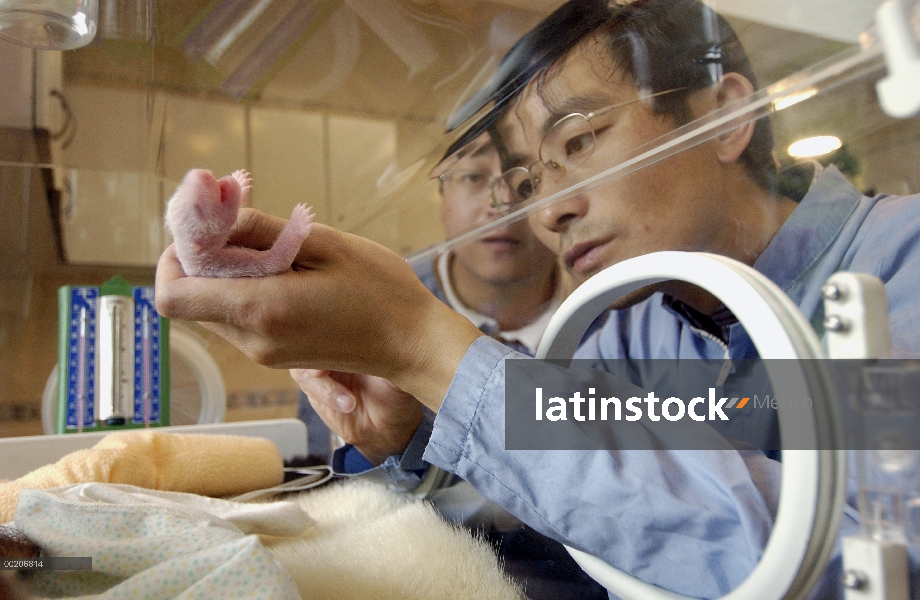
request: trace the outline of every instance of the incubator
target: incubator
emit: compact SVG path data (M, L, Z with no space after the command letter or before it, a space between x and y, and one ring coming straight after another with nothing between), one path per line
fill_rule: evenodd
M46 131L38 152L3 152L0 169L21 178L6 186L52 188L50 228L68 267L150 270L169 241L160 221L165 203L188 168L208 168L220 177L242 167L253 173L252 207L286 218L297 201L313 205L318 222L373 239L404 257L428 288L487 334L524 353L564 364L590 347L610 360L691 359L715 364L713 394L742 411L746 403L721 390L744 375L741 360L789 361L793 370L773 371L772 397L814 399L811 410L779 405L773 416L779 441L808 438L809 443L763 447L783 464L760 564L718 582L727 598L809 598L842 592L848 600L918 597L910 575L920 559L920 400L918 264L920 165L920 4L912 0L705 0L706 10L674 13L624 32L604 22L602 3L549 1L529 0L357 0L110 3L102 0L96 42L62 56L36 53L14 63L36 100L9 104L4 126ZM673 574L571 548L580 566L619 598L677 598ZM433 470L418 494L434 498L447 477ZM3 272L5 280L24 282L47 267ZM30 247L2 248L2 262L12 266ZM0 325L13 332L18 317L5 317Z

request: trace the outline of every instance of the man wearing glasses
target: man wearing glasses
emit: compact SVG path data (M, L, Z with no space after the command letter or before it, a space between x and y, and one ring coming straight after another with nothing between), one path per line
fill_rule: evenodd
M552 314L561 302L561 288L558 284L556 255L538 241L526 223L517 222L459 246L431 260L419 261L413 266L422 281L437 297L468 318L483 331L528 354L534 354L540 338ZM500 209L492 200L490 184L502 171L497 149L488 134L484 133L450 156L435 170L442 199L442 222L448 239L453 239L496 217Z
M646 582L693 597L716 597L733 589L753 570L769 537L776 508L780 464L758 451L506 451L504 445L504 360L521 357L448 312L419 285L410 269L371 243L318 226L304 244L294 270L266 282L210 281L183 277L171 251L165 252L158 270L158 307L168 316L213 322L210 326L261 363L281 367L319 366L379 374L406 392L405 398L373 398L355 390L356 401L403 411L416 398L438 414L425 459L466 479L478 490L542 533L581 549ZM920 198L865 198L834 169L829 169L799 202L778 193L769 124L762 120L748 123L607 184L546 207L531 217L531 224L552 234L558 254L577 283L622 260L661 250L704 251L728 256L753 266L780 285L810 320L819 312L821 284L837 269L872 273L886 282L892 338L898 353L920 353L918 291L920 250L911 240L920 224ZM721 18L696 0L640 0L627 4L572 0L538 26L535 35L557 40L556 51L520 59L520 68L494 89L499 118L491 120L505 173L490 186L495 202L514 203L569 184L601 165L617 165L681 125L752 95L755 81L735 34ZM632 293L577 352L583 358L749 358L757 355L748 335L719 301L693 286L667 282ZM261 215L241 227L235 242L264 244L254 225L280 230L280 223ZM824 596L836 596L837 582L829 568ZM260 308L257 319L238 304Z

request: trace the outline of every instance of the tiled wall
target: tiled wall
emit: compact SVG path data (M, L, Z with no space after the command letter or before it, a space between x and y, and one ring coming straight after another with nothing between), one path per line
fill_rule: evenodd
M403 124L392 120L288 109L249 108L238 104L168 95L70 85L65 92L79 124L73 142L61 152L65 167L61 175L71 204L63 223L70 260L86 265L115 260L125 264L152 265L167 242L161 224L162 207L189 168L207 168L219 176L247 167L254 177L251 206L287 218L296 203L303 202L313 207L319 221L367 236L404 255L440 240L443 235L438 218L436 193L433 186L389 201L385 210L378 210L381 181L419 157L407 156L406 147L417 153L436 143L441 127L430 124ZM415 215L410 221L402 217L408 207ZM373 219L362 218L373 211Z

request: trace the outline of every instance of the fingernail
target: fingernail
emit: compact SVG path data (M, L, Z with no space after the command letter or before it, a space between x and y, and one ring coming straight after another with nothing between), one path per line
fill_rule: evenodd
M342 412L348 413L354 410L356 404L354 398L348 395L342 395L336 398L336 403Z

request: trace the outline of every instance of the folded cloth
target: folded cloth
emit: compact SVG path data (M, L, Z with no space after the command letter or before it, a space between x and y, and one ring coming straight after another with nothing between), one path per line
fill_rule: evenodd
M15 514L16 529L39 545L44 556L92 557L92 571L35 571L25 582L30 597L108 600L133 597L186 600L198 598L298 598L304 599L403 600L525 600L522 589L502 572L496 554L488 542L443 520L429 503L371 482L351 478L280 501L246 503L112 484L88 483L44 491L24 490Z
M126 484L149 489L191 493L212 497L238 494L277 485L283 481L283 463L277 447L270 440L253 437L201 434L177 434L151 430L110 433L91 448L70 453L56 463L36 470L16 480L0 483L0 523L11 521L22 489L49 489L72 484L94 482Z
M270 505L249 505L187 494L153 491L125 485L90 483L44 491L24 490L15 514L16 527L37 543L47 556L92 558L92 571L53 572L37 570L27 583L30 591L38 597L50 598L82 596L108 600L119 598L238 598L274 600L299 600L297 589L287 570L266 550L254 534L300 535L316 524L301 507L287 501Z

